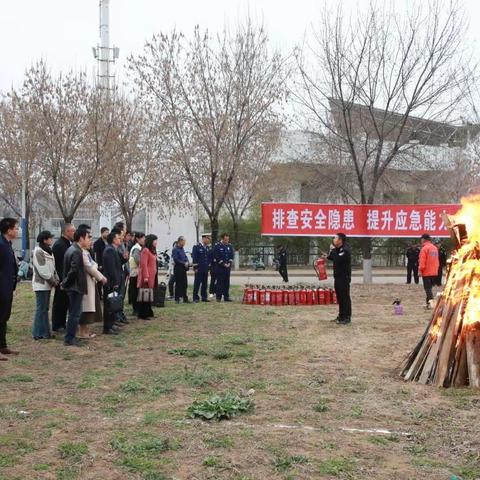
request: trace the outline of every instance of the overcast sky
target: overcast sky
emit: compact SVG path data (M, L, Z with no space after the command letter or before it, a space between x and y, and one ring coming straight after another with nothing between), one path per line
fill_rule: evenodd
M273 42L282 48L290 49L300 42L306 30L318 16L319 9L324 5L324 0L110 0L111 43L120 47L120 59L116 67L117 75L122 78L123 63L128 55L140 51L145 41L155 32L168 31L175 28L189 34L197 23L214 31L221 29L225 22L232 24L248 13L255 18L263 20ZM54 71L70 69L85 69L92 73L96 65L90 48L98 43L98 0L0 0L0 90L8 90L12 85L17 86L21 83L25 69L38 59L43 58ZM470 36L476 47L480 52L480 0L465 0L464 5L471 25ZM341 0L345 10L353 9L358 3L360 8L367 8L368 0ZM327 0L327 5L336 6L339 0ZM405 5L407 0L394 0L400 6Z

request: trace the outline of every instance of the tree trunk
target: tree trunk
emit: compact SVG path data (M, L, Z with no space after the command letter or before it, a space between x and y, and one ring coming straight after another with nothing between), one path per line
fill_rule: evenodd
M64 223L66 224L68 223L72 223L74 216L74 214L70 213L71 214L67 214L63 215L64 219Z
M233 219L233 237L234 243L233 243L236 249L240 248L239 247L239 222L236 218L234 221Z
M372 239L368 237L365 237L361 239L362 250L363 264L363 284L372 284Z
M212 245L214 245L217 241L219 234L219 224L218 217L214 216L211 216L210 219L211 231Z

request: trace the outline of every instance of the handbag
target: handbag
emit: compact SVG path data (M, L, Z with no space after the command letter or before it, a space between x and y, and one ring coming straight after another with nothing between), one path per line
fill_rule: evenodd
M119 312L122 311L123 307L123 297L118 292L114 291L107 295L107 306L109 313L114 314Z
M152 288L138 288L137 302L142 303L149 303L153 302L154 298L154 293Z

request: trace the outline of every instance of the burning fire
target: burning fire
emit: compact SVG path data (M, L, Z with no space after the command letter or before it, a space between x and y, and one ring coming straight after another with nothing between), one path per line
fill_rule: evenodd
M468 385L480 388L480 195L462 199L462 208L454 218L449 218L450 222L449 226L456 241L456 249L451 256L445 287L437 302L429 325L420 341L406 360L402 373L403 378L426 384L430 383L443 387Z

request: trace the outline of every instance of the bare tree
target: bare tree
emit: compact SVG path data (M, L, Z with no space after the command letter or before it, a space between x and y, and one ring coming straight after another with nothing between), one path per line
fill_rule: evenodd
M161 200L165 204L168 200L165 196L166 190L162 182L162 156L164 152L162 131L161 126L155 123L150 119L139 100L130 100L125 97L117 99L117 116L111 134L115 149L114 155L107 159L103 173L104 179L102 183L103 198L114 202L119 208L125 220L127 229L131 232L133 219L135 214L150 203Z
M23 98L22 93L12 90L8 95L4 96L0 104L0 167L1 171L0 180L0 197L18 216L22 216L22 200L25 204L26 237L28 240L32 217L39 215L45 208L46 179L42 172L39 162L40 149L34 133L35 125L38 120L28 102Z
M111 141L111 128L116 115L115 98L99 88L88 84L84 74L67 73L54 77L49 73L45 64L41 62L27 71L24 89L25 94L33 108L38 119L35 132L42 151L42 163L44 174L51 183L51 190L65 222L71 222L78 209L94 189L98 173L101 169L106 157L113 155L114 145Z
M233 227L233 237L234 245L239 246L239 231L241 222L255 200L267 199L272 188L272 184L267 177L267 173L273 161L273 154L278 147L280 135L280 127L273 124L271 129L265 132L263 136L256 139L248 144L244 151L245 158L232 184L228 195L225 200L225 207L231 216Z
M231 35L227 30L213 38L208 32L202 33L197 26L190 42L182 35L175 32L169 35L159 34L146 44L142 55L130 59L130 69L137 86L156 111L159 119L166 127L165 139L168 143L168 155L172 162L170 172L175 178L177 193L181 192L187 197L194 195L202 206L210 222L213 239L218 235L220 212L243 163L248 160L244 152L250 143L263 136L266 128L277 120L278 115L275 108L284 98L285 63L279 53L270 53L267 36L263 28L255 26L248 20Z
M367 12L356 11L355 21L349 22L339 9L335 14L325 12L310 44L296 54L299 77L292 94L311 130L315 130L341 154L346 169L354 172L356 180L355 198L358 203L370 204L375 202L379 183L388 168L397 161L401 163L403 154L412 147L411 139L418 143L428 143L432 135L442 134L430 131L430 122L437 120L447 121L456 114L471 76L467 70L470 60L465 43L465 23L457 1L443 2L436 0L432 2L417 2L405 13L395 11L393 3L372 2ZM371 281L371 239L364 239L363 249L364 265L364 281Z

